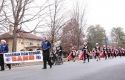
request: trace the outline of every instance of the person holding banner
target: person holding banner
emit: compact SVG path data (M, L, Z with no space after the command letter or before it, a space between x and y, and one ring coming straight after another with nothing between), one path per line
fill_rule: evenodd
M43 56L43 68L41 69L46 69L47 67L47 61L50 66L51 69L53 64L51 61L49 55L50 55L51 43L50 44L49 39L48 41L44 35L43 40L43 41L41 45L42 46Z
M86 60L86 56L88 60L89 63L89 50L86 42L84 42L84 45L82 50L84 55L84 62L83 62L84 64Z
M5 40L1 40L0 51L1 55L0 53L0 59L1 71L5 70L4 65L4 59L3 54L8 52L9 50L8 45L7 45ZM7 65L10 71L11 67L11 64L7 64Z

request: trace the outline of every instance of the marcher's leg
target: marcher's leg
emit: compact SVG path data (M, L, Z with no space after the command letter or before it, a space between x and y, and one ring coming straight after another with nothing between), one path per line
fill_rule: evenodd
M87 53L88 63L89 61L89 55Z
M107 53L104 53L105 61L107 59L106 54Z
M86 54L84 54L84 64L86 60Z
M44 69L48 68L46 66L46 55L43 55L43 69Z
M5 70L4 65L3 63L1 66L1 70Z
M114 53L115 58L116 58L116 54Z
M75 62L75 56L73 54L73 62Z
M108 58L110 58L110 53L108 53Z
M11 64L7 64L7 65L10 71L11 67Z
M47 55L47 59L48 63L50 66L51 69L53 64L51 61L49 57L49 55Z
M1 66L1 70L5 70L4 65L4 63L3 54L0 54L0 60Z
M96 58L98 62L98 53L96 53Z
M97 54L99 54L98 58L99 56L99 61L100 59L100 53Z

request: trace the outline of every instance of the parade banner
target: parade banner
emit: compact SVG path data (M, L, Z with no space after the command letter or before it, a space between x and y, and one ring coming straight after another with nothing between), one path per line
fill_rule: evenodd
M43 61L42 52L43 51L23 51L21 52L16 52L8 53L4 53L4 62L7 63L17 63L30 62Z

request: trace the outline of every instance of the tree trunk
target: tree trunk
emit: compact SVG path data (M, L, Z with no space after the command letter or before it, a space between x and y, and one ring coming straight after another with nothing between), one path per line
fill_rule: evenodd
M54 35L52 35L52 41L51 39L52 48L53 50L54 44Z
M14 25L13 36L13 43L12 48L12 52L16 52L17 46L17 29L18 25Z

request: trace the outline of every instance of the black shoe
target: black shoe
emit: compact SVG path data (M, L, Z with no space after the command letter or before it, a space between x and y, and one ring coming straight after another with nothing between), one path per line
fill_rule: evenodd
M83 63L85 63L84 61Z
M98 61L98 60L97 59L97 61Z
M45 69L47 68L43 68L41 69Z
M50 68L52 68L52 64L51 63Z
M11 68L8 69L11 70Z
M4 69L0 70L0 71L4 71Z

